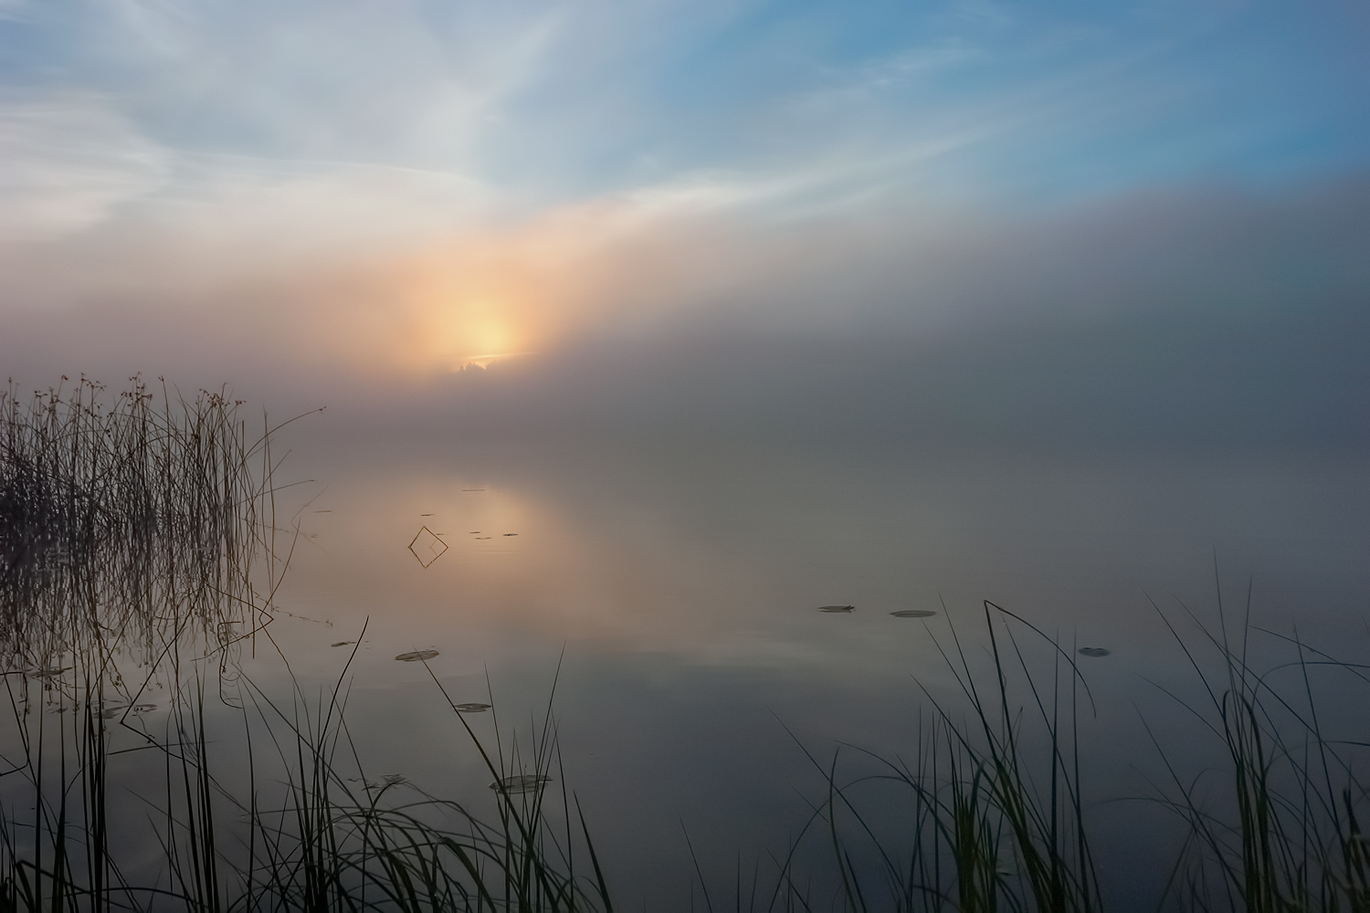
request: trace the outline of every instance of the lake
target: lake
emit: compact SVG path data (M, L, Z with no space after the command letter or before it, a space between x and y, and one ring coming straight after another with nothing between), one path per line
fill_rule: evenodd
M1203 768L1205 741L1162 689L1196 699L1198 682L1156 607L1185 631L1195 630L1183 607L1216 626L1219 583L1231 624L1239 627L1250 595L1252 624L1299 637L1350 660L1363 648L1370 579L1370 479L1360 458L1254 455L931 453L908 447L846 449L836 440L805 447L668 441L473 441L433 433L411 441L339 437L337 424L311 441L306 427L283 471L317 479L297 489L299 534L272 631L299 676L336 676L347 649L329 645L359 638L349 712L369 767L443 795L476 763L428 670L461 702L493 700L509 726L543 712L552 689L567 781L579 797L622 904L668 910L703 904L690 847L713 891L725 893L769 853L781 855L825 793L825 780L800 746L826 765L839 747L857 770L861 752L914 754L923 688L955 704L946 651L953 623L976 662L985 656L985 599L1015 613L1067 647L1101 646L1109 655L1078 658L1098 711L1081 715L1088 793L1106 890L1116 909L1151 907L1180 838L1145 799L1156 797L1160 757L1141 722L1184 737L1168 748ZM417 650L439 651L426 667L393 658ZM1155 838L1135 845L1139 827Z
M177 415L137 388L113 408L37 398L33 412L7 412L3 533L6 681L13 715L0 737L11 775L1 783L5 888L14 903L103 898L141 905L167 892L193 906L342 903L404 908L394 867L454 853L421 907L450 906L499 871L508 904L563 910L558 876L528 874L563 869L582 909L606 890L620 908L669 909L843 907L874 891L906 909L975 904L976 890L1036 897L1036 907L1066 908L1065 895L1121 911L1154 907L1178 858L1182 885L1201 885L1238 850L1220 823L1234 799L1230 767L1254 772L1290 840L1321 846L1323 872L1360 859L1355 818L1362 761L1366 593L1370 593L1370 479L1359 457L1291 452L1057 452L735 436L483 436L431 426L420 433L373 432L360 416L307 416L254 444L231 401L207 394Z

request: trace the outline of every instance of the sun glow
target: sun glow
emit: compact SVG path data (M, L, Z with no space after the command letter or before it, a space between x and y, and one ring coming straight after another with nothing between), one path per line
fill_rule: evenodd
M485 269L465 270L432 264L421 266L407 291L412 318L406 361L419 370L456 370L471 364L485 365L500 359L526 353L536 345L535 333L538 295L517 273Z
M448 319L446 331L447 367L454 369L470 364L484 365L500 359L527 353L523 344L524 336L517 331L511 316L512 308L494 303L480 302L475 304L454 307L455 319Z
M551 211L513 228L452 236L423 248L344 268L326 288L331 338L360 366L372 371L423 375L445 372L555 348L580 334L638 325L686 300L715 297L735 285L739 271L730 234L721 242L705 223L674 224L666 215L628 200Z

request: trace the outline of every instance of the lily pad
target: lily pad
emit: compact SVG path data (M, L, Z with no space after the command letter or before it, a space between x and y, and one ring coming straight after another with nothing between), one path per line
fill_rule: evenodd
M461 703L455 705L455 709L459 712L464 713L470 713L483 712L490 709L492 705L484 703L471 702Z
M840 613L850 613L854 611L854 606L850 605L829 605L818 608L818 612L835 614Z
M395 660L403 662L421 662L429 660L438 656L440 651L429 649L409 652L400 654L395 657Z
M937 613L931 610L900 610L889 613L891 616L901 618L925 618L935 616Z
M1083 656L1092 657L1101 657L1109 655L1111 652L1108 648L1086 646L1080 648L1078 652Z
M538 790L551 781L550 776L538 774L522 774L504 778L489 785L490 789L498 791L502 789L509 794L522 794Z

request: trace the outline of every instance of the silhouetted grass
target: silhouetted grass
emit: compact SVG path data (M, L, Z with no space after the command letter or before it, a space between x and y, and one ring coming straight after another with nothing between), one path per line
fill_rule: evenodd
M62 713L29 712L20 685L10 692L22 754L6 773L23 784L8 784L0 817L0 902L6 910L174 909L198 910L611 910L607 886L575 799L562 789L554 816L551 784L560 778L555 728L549 712L526 754L515 739L509 746L489 746L466 726L496 785L494 814L487 818L453 801L425 795L398 782L368 780L345 725L346 667L331 688L311 697L298 683L284 701L242 679L251 696L238 712L248 752L246 789L231 762L218 761L207 723L212 695L196 675L175 695L163 733L141 733L130 747L114 749L120 729L97 696ZM111 754L142 754L150 791L139 796L146 818L110 828ZM576 872L577 853L590 867L583 875Z
M138 377L112 400L103 386L83 378L77 384L21 397L13 387L0 394L0 661L9 669L58 667L63 655L101 654L115 642L148 660L189 626L213 635L219 627L243 622L250 609L260 609L264 598L254 591L254 563L264 557L269 568L275 564L270 431L264 420L260 432L249 432L240 401L203 390L190 402L163 387L156 398ZM270 578L256 586L271 588Z
M1366 665L1338 660L1298 639L1251 626L1249 590L1243 619L1233 632L1220 599L1216 630L1205 625L1186 607L1180 607L1194 624L1195 635L1187 637L1158 609L1201 684L1207 704L1177 703L1209 730L1226 759L1227 789L1208 790L1205 776L1185 777L1170 760L1167 744L1153 732L1152 738L1170 776L1165 801L1187 824L1188 840L1167 887L1185 907L1198 910L1238 909L1264 913L1298 910L1370 910L1370 850L1360 826L1367 795L1362 779L1368 714L1358 713L1360 726L1345 737L1335 737L1324 729L1328 684L1335 685L1335 709L1366 704L1367 691L1353 692L1347 686L1370 684ZM1282 658L1258 668L1253 659L1253 636L1272 640L1286 649Z
M852 748L874 771L844 782L839 775L840 750L827 765L804 749L827 786L802 837L781 862L767 910L820 903L798 877L799 848L805 838L823 840L829 847L827 881L836 883L835 905L846 910L968 911L1029 910L1089 913L1102 907L1086 826L1076 722L1080 700L1091 698L1072 656L1018 616L986 601L984 607L991 663L977 669L956 629L950 627L950 645L938 644L962 699L955 707L925 689L926 711L916 720L916 756L910 760ZM1049 651L1049 677L1043 685L1011 621ZM897 806L903 811L891 833L889 808Z
M1091 840L1078 721L1094 701L1073 654L1023 618L986 601L987 664L978 664L954 625L939 649L956 683L957 699L938 698L928 689L915 725L916 753L911 759L844 746L825 762L803 748L826 786L805 828L776 862L770 889L736 890L737 910L813 909L928 911L1093 911L1105 908ZM1153 730L1155 756L1170 779L1152 798L1184 821L1184 837L1157 908L1291 913L1295 911L1370 911L1370 846L1362 830L1367 796L1362 777L1369 742L1365 714L1336 737L1325 729L1325 710L1351 707L1347 684L1370 685L1370 666L1336 659L1294 638L1252 627L1247 616L1233 632L1220 598L1214 631L1184 608L1195 627L1188 634L1162 615L1191 666L1206 705L1172 694L1183 714L1201 720L1213 738L1207 758L1220 763L1186 775L1174 746ZM839 760L845 750L867 771L844 779ZM1266 664L1257 670L1251 642L1262 637ZM824 843L828 852L815 861L813 850Z

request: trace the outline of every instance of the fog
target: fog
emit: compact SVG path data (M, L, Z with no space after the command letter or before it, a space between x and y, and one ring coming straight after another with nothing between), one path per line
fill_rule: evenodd
M107 294L82 294L63 306L9 307L3 357L13 378L38 387L81 371L116 384L133 372L166 376L184 389L231 383L238 394L280 415L326 405L352 435L622 436L913 443L924 447L1345 450L1363 447L1370 435L1370 370L1361 345L1368 324L1370 180L1361 176L1294 190L1193 187L1132 194L1097 203L1023 215L937 221L901 210L876 218L807 220L752 234L759 227L736 213L650 221L596 236L551 262L545 242L519 264L542 287L560 291L525 306L522 319L543 331L538 351L464 364L424 360L425 326L422 308L404 309L395 266L329 264L304 280L261 279L226 292L188 289L171 274L135 291L115 280ZM23 271L8 280L9 301L24 301ZM573 276L555 267L588 250Z

